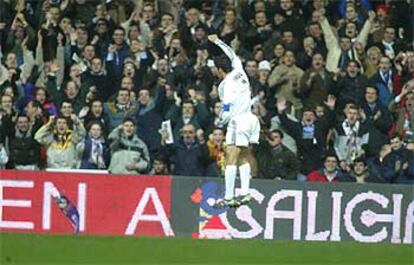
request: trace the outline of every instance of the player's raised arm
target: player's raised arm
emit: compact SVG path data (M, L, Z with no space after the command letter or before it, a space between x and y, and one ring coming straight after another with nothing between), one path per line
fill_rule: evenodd
M231 61L233 69L234 68L241 68L242 70L242 63L241 61L232 48L225 43L221 40L220 40L216 34L214 34L208 36L208 40L213 43L220 47L222 50Z

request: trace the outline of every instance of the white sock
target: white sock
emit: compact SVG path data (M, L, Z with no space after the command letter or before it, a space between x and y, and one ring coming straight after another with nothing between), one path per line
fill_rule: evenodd
M234 195L235 182L237 173L237 166L235 165L227 165L225 169L225 197L223 197L227 200L233 199Z
M243 196L249 194L250 183L251 175L251 168L249 163L247 163L240 166L239 167L240 177L241 183L241 187L240 194Z

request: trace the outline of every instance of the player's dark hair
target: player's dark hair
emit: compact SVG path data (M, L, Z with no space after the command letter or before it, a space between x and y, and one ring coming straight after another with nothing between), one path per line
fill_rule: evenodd
M213 58L215 66L219 69L221 69L226 73L227 73L231 72L232 68L230 60L224 55L221 55Z

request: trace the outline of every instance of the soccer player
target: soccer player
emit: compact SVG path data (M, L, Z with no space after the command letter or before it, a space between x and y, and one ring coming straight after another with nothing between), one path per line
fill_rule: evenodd
M251 172L251 168L248 162L248 158L250 154L249 145L258 143L260 130L260 124L258 119L251 111L251 92L248 77L243 68L241 61L232 49L217 37L217 35L208 35L209 41L220 47L227 57L223 56L214 58L214 63L218 70L219 76L222 80L218 88L220 100L222 101L222 111L220 117L221 124L227 124L226 143L225 189L224 200L217 202L214 208L235 207L248 203L252 200L249 191ZM237 170L239 170L241 185L240 197L236 198L234 192Z

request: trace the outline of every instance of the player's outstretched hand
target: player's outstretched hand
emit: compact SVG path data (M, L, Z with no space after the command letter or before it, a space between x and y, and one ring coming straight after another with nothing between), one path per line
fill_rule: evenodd
M208 40L213 43L215 43L215 41L219 39L217 35L215 34L211 34L213 35L208 35Z

